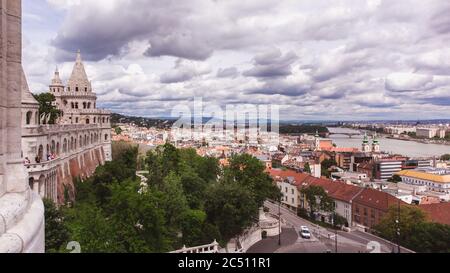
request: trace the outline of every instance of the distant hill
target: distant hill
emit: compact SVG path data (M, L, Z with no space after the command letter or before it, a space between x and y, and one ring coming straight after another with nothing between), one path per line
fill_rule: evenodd
M118 124L119 123L132 123L136 125L141 127L152 128L161 128L159 129L169 128L174 124L176 120L175 119L163 118L147 118L143 117L127 116L115 113L114 112L111 116L112 127Z
M113 127L119 123L132 123L136 125L141 127L152 128L158 128L162 129L167 128L171 128L176 121L176 119L172 118L147 118L143 117L127 116L115 113L113 113L111 117L112 125ZM283 123L279 125L279 132L283 134L292 134L296 135L301 134L313 134L317 131L322 135L328 133L328 129L324 126L319 124L283 124ZM203 122L205 123L210 119L204 119Z

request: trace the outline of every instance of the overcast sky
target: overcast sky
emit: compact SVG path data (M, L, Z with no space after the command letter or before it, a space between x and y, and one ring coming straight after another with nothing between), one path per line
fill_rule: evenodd
M206 105L222 105L243 103L280 105L282 119L316 120L367 119L417 119L450 118L450 1L444 0L303 0L188 0L23 0L23 13L24 66L32 92L45 92L57 65L65 82L69 77L77 49L81 50L88 74L98 95L99 106L119 113L142 116L168 116L175 105L188 103L195 97L202 97Z

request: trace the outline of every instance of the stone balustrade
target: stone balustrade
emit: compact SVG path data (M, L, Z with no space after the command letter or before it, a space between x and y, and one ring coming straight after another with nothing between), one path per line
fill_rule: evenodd
M41 125L37 127L25 127L23 134L26 135L33 135L52 134L61 133L74 132L78 132L92 130L105 129L109 129L111 125L104 123L105 124L97 123L95 124L78 124L56 125Z
M95 109L79 109L67 110L63 113L66 115L75 114L79 115L80 113L82 114L103 115L110 115L111 113L110 111L102 109L97 109L97 108Z
M69 91L63 91L65 92L61 92L60 96L63 97L69 97L74 98L72 97L85 98L89 98L96 99L97 97L96 93L92 92L80 92L73 91L67 92Z
M185 245L182 249L171 252L169 253L186 253L184 254L191 253L218 253L219 251L219 244L216 240L212 243L207 245L198 246L196 247L186 248Z

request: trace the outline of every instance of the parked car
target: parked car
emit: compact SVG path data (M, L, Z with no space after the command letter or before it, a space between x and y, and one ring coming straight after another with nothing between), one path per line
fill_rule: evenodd
M300 230L300 234L303 239L311 239L311 234L309 230L306 226L301 226Z

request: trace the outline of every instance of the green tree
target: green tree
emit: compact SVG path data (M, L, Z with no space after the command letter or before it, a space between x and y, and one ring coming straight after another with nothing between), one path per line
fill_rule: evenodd
M349 224L346 218L340 215L335 212L334 214L333 212L333 225L335 228L340 227L348 227Z
M307 173L311 174L311 168L309 162L307 162L304 167L304 172Z
M254 199L259 207L262 207L264 202L268 199L277 200L280 198L281 194L280 190L275 184L269 174L265 172L265 166L256 158L247 154L232 156L229 166L224 168L224 173L223 180L229 183L237 183L242 187L246 187L254 195Z
M322 161L321 166L322 175L325 176L329 178L331 176L330 171L329 171L331 167L339 165L337 163L334 159L324 159L326 160Z
M398 175L395 174L391 179L389 179L390 182L397 183L402 182L402 178Z
M64 223L64 219L63 215L57 208L51 200L45 199L44 198L45 216L45 247L47 252L56 252L60 251L63 246L68 242L69 236L69 232Z
M123 131L121 128L122 127L116 126L115 125L114 130L117 135L121 135Z
M239 234L240 234L254 223L258 221L258 216L259 206L252 192L247 188L242 186L237 183L218 183L210 187L206 198L205 209L209 222L217 226L221 235L220 239L222 243L226 243L232 238Z
M39 105L39 112L42 116L43 113L47 117L48 114L50 114L49 124L54 124L61 114L61 111L56 108L57 107L52 104L54 103L56 99L54 95L50 93L46 92L48 93L34 94L33 93L34 98L38 101ZM44 124L46 121L45 119Z
M441 159L441 160L446 161L450 161L450 154L446 154L442 156Z
M397 228L397 223L398 215L400 215L400 222L399 227L401 231L400 241L404 242L413 233L415 225L422 223L426 221L426 214L418 208L410 206L404 206L400 207L400 214L397 206L393 206L389 208L388 213L384 216L380 222L374 229L378 232L384 237L390 240L396 240Z
M81 251L84 253L110 253L123 252L125 251L116 240L114 228L111 222L104 214L100 208L88 203L76 204L73 209L67 209L65 213L67 221L67 226L70 231L70 240L79 242L81 246Z
M417 207L409 206L402 206L400 209L399 225L400 231L400 244L403 246L418 252L429 253L448 253L450 250L450 226L436 223L427 222L427 218L425 213ZM383 218L381 222L374 229L383 237L390 240L397 240L397 225L396 221L398 216L398 208L394 205Z
M325 190L321 187L317 186L310 186L305 188L300 191L305 197L309 207L310 217L314 218L315 213L319 211L328 212L334 212L335 206L333 199L329 197Z
M208 242L202 242L203 236L203 232L202 228L206 220L207 215L204 211L200 210L188 210L183 217L182 226L183 244L187 246L192 246L205 244Z

